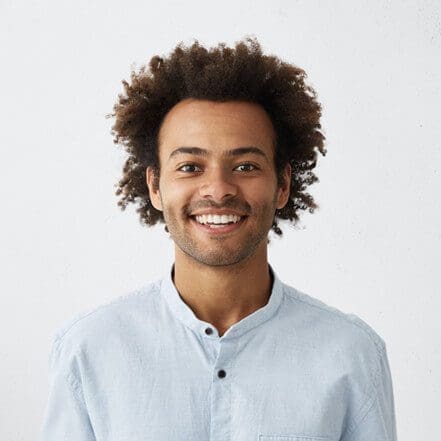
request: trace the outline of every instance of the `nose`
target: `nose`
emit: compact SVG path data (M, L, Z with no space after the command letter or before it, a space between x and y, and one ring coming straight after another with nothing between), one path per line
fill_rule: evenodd
M233 181L234 178L225 170L220 167L207 172L206 170L203 182L202 181L198 192L202 198L209 198L220 202L225 199L234 197L238 194L237 185Z

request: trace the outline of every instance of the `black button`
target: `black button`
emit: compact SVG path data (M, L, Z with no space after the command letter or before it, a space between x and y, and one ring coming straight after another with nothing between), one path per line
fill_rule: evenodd
M205 329L205 333L208 335L212 334L213 332L213 330L212 329L208 327L208 328Z
M226 372L225 371L221 369L221 370L218 371L218 377L220 378L224 378L226 376Z

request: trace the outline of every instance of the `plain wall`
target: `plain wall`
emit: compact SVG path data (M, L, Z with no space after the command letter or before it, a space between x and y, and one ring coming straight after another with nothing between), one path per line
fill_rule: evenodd
M1 214L0 381L0 439L13 441L37 439L48 395L48 360L52 335L57 327L76 314L107 302L165 274L173 260L173 244L162 226L142 227L133 206L123 212L118 208L114 185L121 176L125 153L114 144L110 132L113 121L106 118L132 69L146 63L154 54L165 55L180 41L190 45L195 38L208 47L223 41L230 45L248 35L257 37L265 51L305 69L323 107L323 125L328 153L320 157L315 172L320 180L308 189L320 207L314 214L304 213L296 229L282 222L283 238L270 234L269 259L283 281L345 312L356 313L385 339L393 378L399 440L434 439L441 405L440 234L440 170L441 26L439 2L431 1L186 1L150 2L132 1L0 1L1 71Z

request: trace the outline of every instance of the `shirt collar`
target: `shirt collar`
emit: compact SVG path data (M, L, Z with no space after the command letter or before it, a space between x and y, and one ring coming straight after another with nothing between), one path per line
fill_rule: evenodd
M210 323L199 319L190 307L185 303L175 287L172 277L172 273L174 269L174 263L167 274L161 281L160 292L161 296L165 299L174 316L191 329L205 338L218 339L219 335L217 329ZM283 294L283 284L270 264L268 264L269 270L273 277L273 281L272 290L267 304L242 319L233 325L222 335L221 339L228 339L237 337L269 320L277 311L281 303ZM209 327L212 332L206 331Z

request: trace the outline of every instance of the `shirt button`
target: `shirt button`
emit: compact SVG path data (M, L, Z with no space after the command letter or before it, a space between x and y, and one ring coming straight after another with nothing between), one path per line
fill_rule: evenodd
M218 371L218 377L220 378L224 378L226 376L226 372L222 369Z
M208 335L212 334L213 332L213 330L212 329L208 327L208 328L205 329L205 333Z

